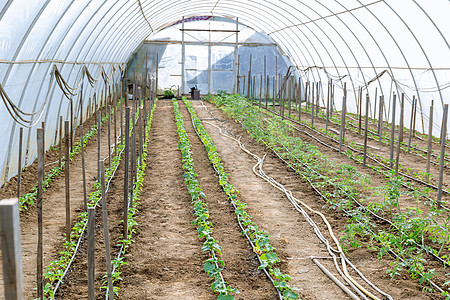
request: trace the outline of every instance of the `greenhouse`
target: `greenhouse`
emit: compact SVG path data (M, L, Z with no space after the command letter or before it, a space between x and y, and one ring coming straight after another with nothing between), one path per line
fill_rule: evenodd
M175 1L169 0L89 0L67 1L44 0L5 0L0 3L0 137L3 142L0 151L0 299L334 299L450 299L450 163L448 137L448 105L450 101L450 2L446 0L252 0Z

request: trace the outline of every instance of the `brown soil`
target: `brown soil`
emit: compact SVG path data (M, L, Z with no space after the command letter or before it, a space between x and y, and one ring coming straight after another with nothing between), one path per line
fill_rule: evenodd
M110 183L107 195L108 225L109 231L111 259L115 259L120 251L119 240L122 236L123 230L123 201L124 179L124 155L122 152L122 160ZM86 273L88 267L87 256L87 237L85 234L79 252L68 273L61 288L59 289L57 297L60 299L78 299L87 298L88 292L88 285ZM101 204L96 208L95 221L95 278L95 293L96 299L104 299L104 291L101 287L106 279L103 277L106 273L105 242L103 231L102 205ZM136 130L136 145L139 145L139 123L137 123ZM135 108L132 104L132 116ZM136 155L138 155L138 149L136 149ZM130 154L130 160L132 159Z
M124 280L120 285L120 299L213 299L214 295L209 287L210 281L203 269L203 261L208 258L206 253L201 251L202 243L196 236L195 227L190 223L193 219L193 209L190 196L184 183L181 165L181 155L178 149L178 140L171 102L166 100L159 100L156 109L150 133L147 166L141 198L141 203L137 217L138 226L134 244L130 247L126 259L129 265L124 267L122 276Z
M219 184L217 175L209 161L207 153L204 146L196 134L193 127L189 113L182 102L179 101L181 111L185 121L186 132L191 143L196 173L199 175L200 185L207 198L207 203L211 221L214 227L213 235L219 242L222 248L222 258L226 264L223 274L225 280L229 283L231 287L236 287L241 293L234 298L239 299L276 299L277 295L275 290L266 276L261 270L258 270L259 262L256 256L246 238L240 234L240 229L237 222L233 206L229 202L226 195L222 190Z
M219 134L217 129L209 125L204 125L213 139L222 158L226 170L231 173L231 181L240 191L241 200L248 204L248 211L260 227L268 231L284 263L284 271L289 273L292 277L292 285L302 288L302 296L306 299L340 299L345 298L344 294L326 277L320 271L310 259L303 259L309 256L329 256L325 249L301 215L295 211L282 192L275 190L252 173L251 169L255 161L239 149L237 144ZM220 119L226 121L225 126L231 130L234 134L242 136L242 140L250 151L262 157L264 153L269 153L263 165L265 172L291 190L296 198L300 199L313 208L322 212L330 222L335 233L339 239L348 219L333 211L319 198L308 184L286 169L285 165L259 144L249 139L247 133L236 123L232 121L212 105L207 104L208 108ZM367 278L397 299L433 299L429 294L422 294L420 285L416 282L403 277L392 281L385 271L391 259L385 256L380 264L377 259L376 253L366 249L351 250L348 257ZM193 103L200 118L212 118L204 109L199 102ZM315 216L312 216L324 235L330 239L322 221ZM324 265L337 276L333 266L328 260L320 260Z
M43 249L44 271L51 261L59 258L59 252L63 250L62 243L63 234L65 233L65 176L63 171L51 184L49 188L44 192L43 199ZM21 230L22 256L24 280L24 299L34 299L36 295L36 264L37 242L37 213L35 207L31 207L28 211L21 214ZM83 199L81 153L70 162L70 190L71 212L71 222L72 226L76 222L78 214L83 211ZM85 163L86 177L88 193L92 192L93 184L95 183L94 176L97 177L97 135L94 135L85 149ZM102 158L108 151L107 135L108 131L107 126L103 126L101 132L101 148ZM32 182L36 168L32 166L23 173L23 178L28 178L29 188L35 185ZM54 151L47 155L46 161L57 160L58 155L58 151ZM3 295L3 280L0 278L0 295ZM11 185L5 186L5 191L11 191ZM0 277L2 276L2 272L0 269Z

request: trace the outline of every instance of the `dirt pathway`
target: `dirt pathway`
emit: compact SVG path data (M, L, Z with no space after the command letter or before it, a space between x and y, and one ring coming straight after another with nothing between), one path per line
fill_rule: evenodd
M157 105L150 133L149 148L146 173L137 220L138 224L135 239L136 243L131 246L126 257L129 266L124 267L123 276L124 280L120 286L120 299L213 299L214 296L209 286L210 282L203 270L203 261L207 258L207 254L201 251L202 242L197 239L195 228L191 223L193 219L193 209L191 203L191 198L184 183L181 165L181 155L178 149L178 137L171 102L166 100L159 100Z
M225 262L226 266L223 272L224 279L229 283L231 287L235 287L239 290L241 294L236 295L235 299L277 299L276 291L264 273L258 269L259 263L246 238L241 235L234 210L218 182L218 178L212 166L209 161L207 153L204 146L196 134L192 124L190 115L183 103L179 101L180 109L185 121L185 126L192 148L195 168L196 172L199 176L200 186L207 197L206 202L207 203L211 221L214 227L213 235L219 242L222 248L222 258Z
M292 285L302 289L301 293L304 299L345 299L346 295L320 271L310 259L304 259L309 256L329 256L324 246L315 235L310 226L288 201L284 194L274 189L253 174L251 169L256 161L241 151L237 144L219 134L218 129L206 124L205 127L213 139L222 158L225 168L231 175L230 180L240 191L241 199L248 204L248 212L253 216L256 223L269 232L273 244L281 255L282 264L281 269L292 276ZM413 281L400 279L391 280L385 272L386 265L391 261L387 256L380 265L375 253L365 249L350 250L349 258L370 280L390 294L396 299L427 299L427 295L421 293L421 287ZM348 220L330 209L313 191L311 187L287 169L285 165L275 157L269 153L263 167L267 174L283 184L292 191L295 197L304 201L314 209L318 210L325 214L338 238ZM206 104L219 119L226 121L225 126L229 128L234 134L242 136L242 140L249 150L262 157L268 151L263 146L248 139L247 133L242 130L241 126L228 118L211 104ZM192 102L200 118L211 119L211 115L203 109L200 102ZM325 236L331 240L323 223L315 215L313 218ZM324 265L338 277L337 273L329 260L320 260ZM217 126L221 123L216 121Z

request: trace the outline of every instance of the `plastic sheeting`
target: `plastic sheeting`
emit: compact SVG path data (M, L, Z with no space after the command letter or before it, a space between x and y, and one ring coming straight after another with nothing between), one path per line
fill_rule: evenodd
M419 107L426 125L429 104L433 98L437 107L435 117L437 131L444 103L448 103L450 86L450 48L449 44L450 32L448 17L450 2L446 0L350 0L346 1L332 0L146 0L83 0L71 1L49 0L1 0L0 5L0 82L13 103L26 112L34 112L43 105L47 94L53 64L57 65L70 87L79 86L84 64L92 74L97 74L102 65L108 74L112 67L127 62L144 39L179 21L182 17L211 16L238 17L240 22L266 34L275 41L303 78L324 83L333 77L338 100L345 81L350 95L356 96L359 87L367 88L370 98L374 98L376 87L378 95L383 94L390 99L392 91L398 94L406 91L408 104L414 94L419 100ZM36 128L44 120L46 131L46 149L56 142L58 115L67 119L69 103L55 83L51 83L49 100L45 103L39 124L24 131L24 152L22 165L30 165L36 157ZM4 145L0 148L0 185L17 173L17 143L19 127L11 117L2 102L0 109L1 130L0 135ZM85 83L85 101L96 92L100 92L105 86L100 79L92 88ZM117 71L110 80L117 82L119 75ZM72 101L80 103L77 95Z
M252 61L251 76L257 76L255 84L259 94L261 77L272 76L279 74L285 75L288 68L291 64L288 57L280 53L275 42L268 36L232 19L221 17L204 17L185 18L185 34L184 38L185 48L185 84L184 91L182 91L182 28L182 22L178 22L153 35L140 46L129 63L128 79L131 83L136 73L137 75L147 71L152 78L156 75L156 67L158 67L158 84L161 94L163 89L170 88L186 95L194 85L204 94L225 91L232 93L237 91L237 75L241 76L240 93L244 90L244 82L250 67L250 57ZM238 49L236 58L235 56L236 45ZM272 97L272 88L268 96Z

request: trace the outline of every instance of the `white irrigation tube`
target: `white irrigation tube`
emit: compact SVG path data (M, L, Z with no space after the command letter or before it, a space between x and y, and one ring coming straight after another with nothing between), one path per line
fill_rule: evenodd
M342 265L345 276L343 278L347 277L357 288L356 291L360 290L362 292L373 299L380 299L368 291L353 279L348 273L347 268L345 263L346 259L344 254L337 239L333 233L331 226L324 215L320 212L314 210L307 205L303 202L293 197L292 192L285 189L283 185L280 184L271 178L264 174L262 170L262 164L263 160L256 155L247 150L243 144L238 140L230 136L223 133L222 132L221 128L209 122L203 122L215 127L219 130L220 134L237 142L242 150L251 156L257 159L258 163L253 167L253 172L259 177L267 181L273 186L281 191L283 191L289 199L301 204L305 207L310 211L314 213L319 215L326 224L329 232L332 238L338 247L338 251L332 249L340 254ZM320 239L326 243L329 248L329 243L323 236L317 226L310 218L306 213L304 214L302 213L307 219ZM390 296L376 288L377 291L391 299L393 299ZM259 173L255 170L258 165L261 173ZM365 278L361 278L368 283L373 287L373 284L369 283ZM202 103L206 110L207 110L206 106ZM216 117L210 112L214 118ZM335 255L329 251L331 255Z
M245 148L245 146L237 139L221 132L221 128L209 122L204 122L219 129L220 134L237 142L242 150L254 158L258 161L253 167L253 171L255 175L270 183L273 186L284 193L294 206L297 206L292 202L294 201L299 203L306 207L310 211L319 215L325 223L331 236L338 248L338 250L333 249L326 238L324 237L315 223L305 211L299 206L297 210L306 218L308 222L313 228L316 234L326 245L329 252L334 258L335 265L339 273L341 273L334 254L333 251L339 253L341 257L341 262L343 270L345 276L341 276L345 279L348 278L349 282L346 280L349 284L354 286L355 290L364 294L360 296L367 295L373 299L380 299L360 285L348 274L342 249L340 247L339 243L333 233L331 226L325 216L320 212L314 210L303 202L293 197L292 192L285 189L283 185L280 184L263 173L262 168L262 163L264 159L262 159ZM256 172L256 167L259 167L260 172Z

